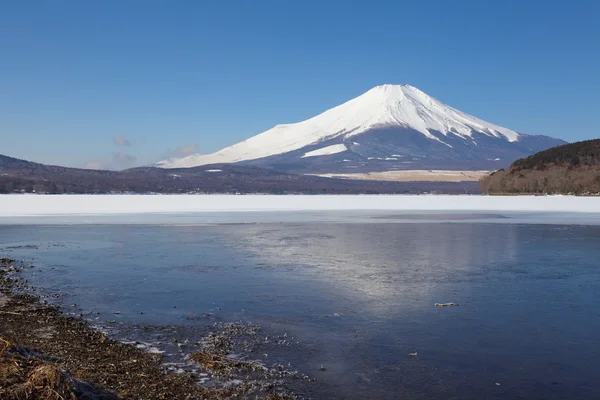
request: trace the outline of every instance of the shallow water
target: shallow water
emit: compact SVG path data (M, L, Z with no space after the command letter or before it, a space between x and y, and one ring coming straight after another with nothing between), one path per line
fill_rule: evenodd
M283 362L318 379L315 384L294 388L310 398L379 399L411 398L514 399L600 398L600 372L596 369L600 354L600 226L525 224L497 215L478 216L476 223L468 214L448 216L430 215L423 217L371 216L358 222L338 216L326 223L314 218L309 221L276 222L276 217L265 218L266 223L238 224L184 224L146 225L0 226L0 254L26 259L37 267L27 271L27 278L45 293L63 293L56 301L68 310L72 305L100 324L121 329L123 338L136 326L171 325L192 335L215 321L245 321L261 325L265 332L294 337L294 346L269 353L264 362ZM439 308L433 304L456 301L461 307ZM489 219L502 219L502 223L489 223ZM206 312L215 316L197 319Z

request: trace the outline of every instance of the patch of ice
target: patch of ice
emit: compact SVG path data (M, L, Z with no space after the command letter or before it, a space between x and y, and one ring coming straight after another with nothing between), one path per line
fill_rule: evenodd
M146 351L151 354L162 354L166 352L150 344L146 343L139 343L135 345L137 346L136 347L140 349L144 349Z
M230 381L224 383L224 386L228 387L229 386L235 386L240 385L244 383L242 380L238 379L234 379Z
M122 343L130 345L134 345L136 348L144 350L152 354L161 354L166 353L149 343L127 340L121 340L121 344Z
M423 195L419 196L401 195L250 195L243 196L228 195L2 195L0 199L0 217L29 216L33 217L48 216L84 216L157 214L168 213L245 212L255 211L348 210L412 210L463 211L495 210L510 211L600 212L600 200L596 197L556 196L535 196ZM0 219L0 223L15 223L9 219Z

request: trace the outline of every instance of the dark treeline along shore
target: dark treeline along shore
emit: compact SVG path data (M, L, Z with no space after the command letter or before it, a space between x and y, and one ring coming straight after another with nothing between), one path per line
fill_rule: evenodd
M555 147L516 161L506 170L502 169L491 174L482 180L481 187L484 192L490 194L572 194L587 195L600 193L600 139L594 139Z
M134 168L122 171L90 170L44 165L0 155L0 193L46 193L55 194L72 193L77 194L98 193L233 193L304 194L414 194L432 192L451 194L480 193L477 182L393 182L339 179L293 174L267 167L245 166L230 164L222 164L192 168L166 169L151 167Z

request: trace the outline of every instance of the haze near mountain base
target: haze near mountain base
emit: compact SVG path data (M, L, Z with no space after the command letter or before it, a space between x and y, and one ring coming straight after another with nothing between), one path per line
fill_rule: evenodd
M514 160L557 145L564 144L563 140L542 136L526 135L482 120L452 108L410 85L381 85L347 102L310 119L298 123L280 125L244 141L209 155L196 154L183 158L177 158L161 161L156 165L165 168L184 168L217 163L237 163L272 167L296 173L358 173L400 170L493 170L507 166Z

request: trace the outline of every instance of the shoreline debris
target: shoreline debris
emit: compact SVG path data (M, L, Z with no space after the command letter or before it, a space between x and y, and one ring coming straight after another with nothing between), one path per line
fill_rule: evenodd
M0 333L0 400L74 400L79 398L114 399L174 400L209 399L220 400L236 398L275 399L284 400L295 399L283 379L300 379L313 381L308 377L277 366L267 366L251 360L237 360L227 355L235 347L242 347L246 340L251 347L259 345L258 327L238 324L220 324L217 333L203 340L202 350L206 352L212 348L216 355L208 353L202 359L218 368L223 367L224 376L232 364L237 364L231 380L226 378L217 384L214 379L204 385L194 370L179 369L172 371L165 369L163 356L137 347L136 343L124 343L109 338L106 333L96 330L86 321L62 312L59 307L46 304L38 297L12 290L22 284L22 278L8 276L12 260L0 259L0 308L1 314ZM231 335L240 336L241 343L234 344Z

